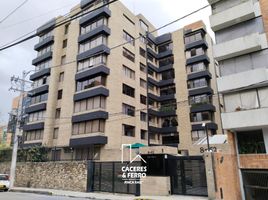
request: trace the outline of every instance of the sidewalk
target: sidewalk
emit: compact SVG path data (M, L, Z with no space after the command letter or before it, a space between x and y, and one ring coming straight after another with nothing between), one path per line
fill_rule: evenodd
M64 196L80 198L96 199L101 200L136 200L134 199L141 200L139 199L146 200L196 200L206 200L209 198L203 197L183 196L178 195L166 196L146 196L136 197L133 195L116 194L104 193L97 192L91 193L78 192L70 191L59 190L49 189L43 189L29 188L15 187L9 190L12 192L17 192L34 193L47 195L60 196Z

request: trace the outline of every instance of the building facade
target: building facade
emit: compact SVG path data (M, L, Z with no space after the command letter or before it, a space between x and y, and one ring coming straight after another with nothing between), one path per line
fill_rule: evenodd
M268 173L267 155L268 149L268 114L267 110L268 100L267 74L268 52L267 47L268 25L268 2L265 0L228 0L224 1L218 0L208 0L212 8L212 14L210 18L211 27L216 36L216 43L214 47L214 55L219 65L220 76L217 81L219 91L223 96L224 111L221 116L224 129L229 131L230 137L235 145L233 156L238 158L231 161L236 163L238 177L231 177L240 184L241 193L237 192L238 196L229 199L267 199L267 183L261 181L267 179ZM233 194L224 189L228 187L228 183L223 186L223 196L228 199L228 194Z
M138 143L154 145L173 146L183 153L193 155L200 154L199 146L194 144L205 138L207 130L210 135L222 134L218 97L216 93L216 78L211 46L212 42L203 23L199 22L190 25L176 31L159 36L155 32L148 34L156 28L141 14L135 15L120 2L112 3L76 19L77 16L97 8L108 1L101 1L83 0L80 4L72 9L68 16L74 19L68 23L55 27L67 18L59 17L48 22L37 30L40 40L33 48L38 52L36 57L32 62L36 70L30 78L33 82L33 88L29 93L31 97L31 104L26 110L29 118L28 122L24 127L24 146L41 145L51 148L51 156L56 159L85 159L120 160L121 144L131 144ZM206 130L201 124L206 122Z

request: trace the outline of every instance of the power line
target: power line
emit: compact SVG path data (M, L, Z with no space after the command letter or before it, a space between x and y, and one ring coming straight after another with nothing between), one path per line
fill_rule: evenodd
M27 3L28 0L26 0L18 6L5 17L0 21L0 25L2 23L9 17L13 14L21 7L26 3Z
M87 12L83 13L84 11L82 10L75 15L68 17L70 18L68 21L68 18L63 20L57 23L55 23L57 24L50 29L52 30L56 28L72 21L83 16L93 12L101 8L116 2L117 0L111 0L113 1L109 1L109 2ZM36 34L34 34L30 36L17 42L13 43L13 42L19 40L17 39L16 39L13 41L0 47L0 51L4 50L17 45L33 38L39 36ZM81 13L83 14L80 14ZM11 43L13 44L10 44Z

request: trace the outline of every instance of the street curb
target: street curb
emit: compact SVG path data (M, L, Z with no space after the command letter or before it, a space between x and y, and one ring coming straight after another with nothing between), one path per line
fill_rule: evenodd
M9 189L9 192L13 192L28 193L33 193L37 194L48 195L52 196L54 194L52 192L44 191L29 190L17 189Z

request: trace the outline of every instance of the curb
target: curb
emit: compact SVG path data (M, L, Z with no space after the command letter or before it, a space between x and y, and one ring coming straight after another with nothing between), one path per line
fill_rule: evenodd
M52 192L44 191L29 190L17 189L9 189L9 192L13 192L28 193L32 193L37 194L48 195L52 196L54 194Z

